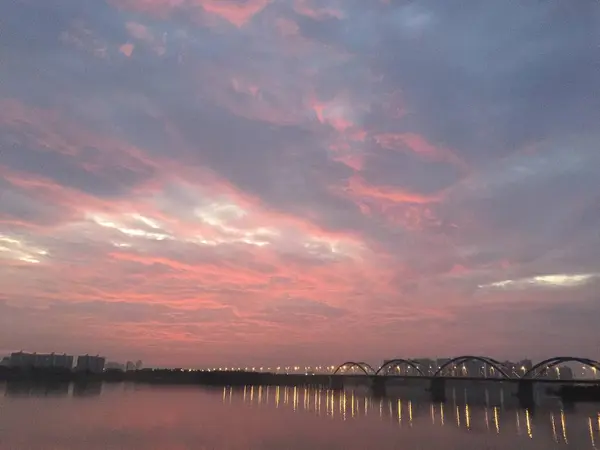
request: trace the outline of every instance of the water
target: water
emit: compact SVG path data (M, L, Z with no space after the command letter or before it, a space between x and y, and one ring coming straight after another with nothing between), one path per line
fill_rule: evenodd
M377 400L364 393L346 391L342 393L316 389L263 387L207 390L193 387L157 387L120 384L79 386L65 385L50 387L0 386L0 437L0 449L33 450L157 449L166 450L201 449L245 450L344 449L463 449L520 449L543 450L557 448L588 449L600 448L600 406L590 404L564 410L557 404L530 411L485 402L468 404L450 400L443 405L392 397Z

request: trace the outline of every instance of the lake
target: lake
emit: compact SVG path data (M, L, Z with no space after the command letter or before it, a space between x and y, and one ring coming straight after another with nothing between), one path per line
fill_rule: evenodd
M488 401L470 403L451 399L444 404L432 404L427 401L393 397L373 398L365 392L333 392L320 389L260 387L208 389L192 387L161 387L126 384L37 386L0 384L0 449L33 450L158 449L162 450L207 449L239 450L353 449L458 449L465 450L522 449L543 450L557 448L588 449L600 448L600 404L589 404L563 409L559 402L543 405L531 411Z

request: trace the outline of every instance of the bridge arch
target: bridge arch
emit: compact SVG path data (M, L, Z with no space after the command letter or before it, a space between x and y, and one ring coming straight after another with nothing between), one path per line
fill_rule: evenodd
M453 364L459 363L463 363L467 361L478 361L488 365L492 367L504 376L503 377L508 379L511 378L506 372L501 363L491 358L486 357L466 355L458 357L452 359L440 366L433 376L436 377L440 376L444 369L448 367Z
M586 358L564 356L562 357L557 357L549 358L540 362L536 364L530 369L520 377L524 379L527 378L537 378L539 375L539 369L550 369L560 364L570 362L577 362L588 366L596 369L600 371L600 362L596 361Z
M383 370L401 364L405 364L415 369L420 375L425 376L425 375L417 364L417 363L411 360L401 359L403 358L399 358L388 361L379 368L375 373L375 375L379 375Z
M342 368L347 367L354 367L359 369L366 375L371 375L375 373L375 371L369 364L362 362L358 362L348 361L338 366L332 374L335 375L339 373ZM371 373L368 373L370 369Z
M369 372L370 370L370 374L376 374L376 370L369 364L365 362L359 362L358 364L362 366L363 368L368 369Z

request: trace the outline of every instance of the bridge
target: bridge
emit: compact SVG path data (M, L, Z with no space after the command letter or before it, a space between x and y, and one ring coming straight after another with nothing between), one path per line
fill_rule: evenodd
M444 402L446 398L446 381L456 379L467 381L488 381L495 382L516 383L518 387L517 396L523 406L528 407L534 403L534 383L553 383L561 385L575 383L600 385L600 380L588 380L574 379L564 380L543 378L550 370L562 364L573 363L578 363L591 368L595 374L600 372L600 362L587 358L568 356L559 356L546 359L534 365L520 374L513 368L507 366L495 359L483 356L465 355L450 359L441 365L431 374L429 368L423 368L419 362L414 360L398 358L386 362L376 370L367 363L349 361L339 365L334 371L332 376L362 376L370 379L375 393L380 395L385 394L386 384L386 378L417 378L430 380L430 390L434 402ZM455 370L462 365L464 369L467 362L477 362L493 370L491 377L483 376L458 376L454 375ZM390 374L390 369L406 366L414 371L415 375L397 374ZM333 383L343 384L343 379L333 377ZM449 368L452 372L451 376L447 374Z
M387 383L391 380L422 380L429 383L429 391L434 402L446 402L446 382L454 380L473 382L487 382L517 384L517 398L523 407L530 408L534 406L534 385L538 383L554 385L583 384L591 384L600 386L600 380L568 379L570 380L550 379L545 376L549 371L562 364L575 363L591 368L594 374L600 374L600 362L588 358L565 356L549 358L532 365L529 369L520 368L521 373L490 357L470 355L464 355L447 360L433 371L428 367L424 367L416 360L398 358L386 362L376 369L367 363L359 361L348 361L332 368L326 373L283 374L272 371L263 372L238 370L234 371L218 371L203 373L201 379L206 383L232 386L239 385L318 386L326 386L331 389L344 389L344 385L349 383L369 384L375 396L385 396ZM489 369L484 371L485 376L456 376L456 368L464 368L469 362L476 362ZM412 374L401 374L396 370L401 367L410 368Z
M574 363L579 363L590 368L595 372L600 373L600 362L587 358L568 356L560 356L547 359L537 363L520 375L512 368L507 366L495 359L489 357L481 356L466 355L450 359L437 368L435 372L431 374L427 374L423 371L428 369L421 367L421 363L415 360L399 358L387 361L380 367L376 370L371 366L364 362L347 361L337 366L332 375L345 374L353 370L357 370L368 376L394 376L389 374L389 369L397 368L403 366L407 366L415 371L417 376L443 377L446 369L455 369L459 366L469 362L477 362L482 364L491 368L497 373L499 378L510 380L519 379L538 379L545 373L561 364ZM397 376L408 376L406 375L394 375Z

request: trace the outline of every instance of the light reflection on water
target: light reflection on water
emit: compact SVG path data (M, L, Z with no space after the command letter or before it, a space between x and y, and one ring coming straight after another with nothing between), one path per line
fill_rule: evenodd
M399 396L374 398L367 391L353 390L341 391L304 387L253 386L207 390L196 387L153 387L127 384L97 385L24 386L20 385L4 386L0 384L0 449L86 450L107 449L152 449L169 450L192 449L255 450L306 449L427 449L496 450L520 449L541 450L556 448L593 449L600 448L600 405L582 404L566 410L557 405L529 410L507 407L498 395L495 404L486 397L484 404L471 403L476 397L461 390L445 404Z
M307 387L301 388L275 387L274 405L276 409L289 407L288 392L293 392L293 411L309 413L343 421L375 416L382 420L394 422L399 426L413 427L413 417L421 419L425 412L423 405L414 406L412 401L392 398L382 398L378 399L351 391L337 391ZM512 434L517 438L524 434L520 423L525 422L525 437L534 440L534 431L541 434L550 432L553 442L558 445L569 445L569 438L567 414L563 409L540 412L535 415L528 409L523 410L519 409L505 410L503 406L472 408L468 403L453 406L454 420L452 424L457 428L469 431L476 429L488 432ZM596 445L600 438L600 406L585 405L580 413L574 413L572 427L577 429L574 434L578 436L577 445L587 444L585 448L597 449ZM446 426L446 411L449 406L443 403L435 404L429 403L429 424L419 420L419 426ZM232 405L237 400L249 406L259 405L263 400L270 405L269 390L267 389L265 398L253 403L252 397L247 401L246 396L241 396L238 389L226 386L223 390L223 400ZM298 395L302 398L302 408L298 408ZM320 407L324 401L325 411ZM464 400L468 399L465 389ZM283 394L283 403L279 400Z

